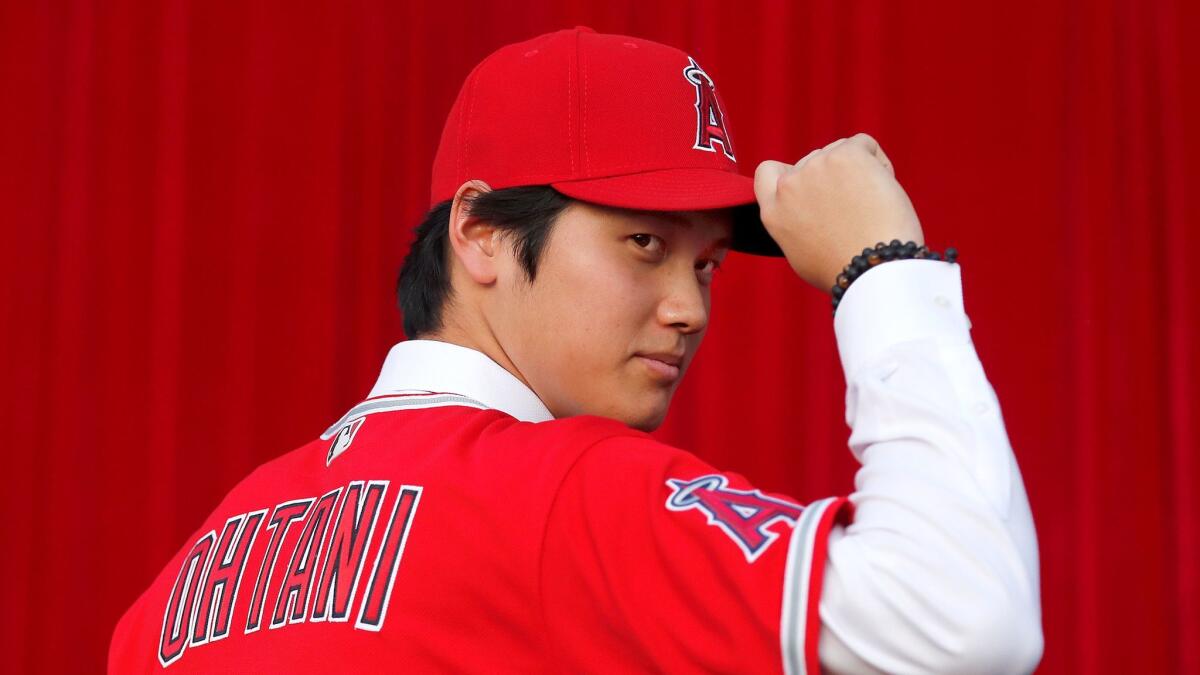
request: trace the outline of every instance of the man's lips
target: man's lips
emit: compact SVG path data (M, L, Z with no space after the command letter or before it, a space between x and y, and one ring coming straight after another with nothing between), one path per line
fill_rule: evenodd
M640 353L635 355L641 362L645 364L650 372L659 379L668 382L672 382L679 378L681 371L682 355L666 353Z
M683 351L674 351L670 352L639 352L635 355L660 361L666 364L678 367L681 365L685 352Z

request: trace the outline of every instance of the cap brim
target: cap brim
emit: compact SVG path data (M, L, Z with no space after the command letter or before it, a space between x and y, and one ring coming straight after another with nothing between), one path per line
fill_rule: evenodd
M732 250L758 255L782 257L783 253L762 225L753 187L753 178L717 169L689 168L660 170L612 177L550 183L552 187L568 197L605 206L641 210L676 211L733 208Z

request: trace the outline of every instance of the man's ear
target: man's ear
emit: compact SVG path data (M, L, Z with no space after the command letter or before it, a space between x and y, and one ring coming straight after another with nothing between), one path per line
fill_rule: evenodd
M455 194L451 208L448 226L449 241L455 255L471 279L480 285L489 285L495 282L497 275L497 257L501 252L499 231L493 224L479 220L470 213L469 201L476 196L491 191L491 187L481 180L470 180L462 185Z

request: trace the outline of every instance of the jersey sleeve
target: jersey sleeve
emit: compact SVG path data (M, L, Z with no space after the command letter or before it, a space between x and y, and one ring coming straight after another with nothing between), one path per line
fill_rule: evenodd
M818 609L829 530L837 523L849 523L854 506L845 497L833 497L802 505L787 497L761 492L737 474L720 472L686 452L642 436L606 438L584 452L562 482L548 517L540 564L541 594L551 652L566 671L650 670L667 671L820 673L817 646L820 624Z

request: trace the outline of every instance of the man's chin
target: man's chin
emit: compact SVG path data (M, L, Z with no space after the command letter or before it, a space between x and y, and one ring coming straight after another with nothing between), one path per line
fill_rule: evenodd
M663 423L667 414L669 403L669 399L666 404L662 404L649 406L633 412L627 416L629 418L620 420L630 427L648 433L653 431L660 427Z
M585 406L580 410L576 410L573 414L589 414L607 418L620 422L631 428L646 432L654 431L664 423L674 390L653 389L643 389L634 393L628 393L620 400L610 400L608 405L591 407Z

